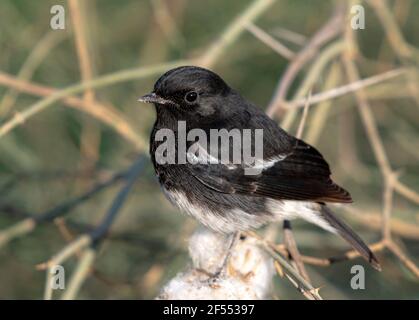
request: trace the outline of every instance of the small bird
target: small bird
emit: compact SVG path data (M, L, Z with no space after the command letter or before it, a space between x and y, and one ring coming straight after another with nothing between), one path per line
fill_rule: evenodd
M257 228L270 222L301 218L326 230L341 236L364 258L377 270L381 269L377 259L369 248L351 228L335 216L326 203L352 203L350 194L332 181L329 165L316 149L303 141L290 135L282 129L260 109L245 99L236 91L228 86L222 78L212 71L194 66L183 66L168 71L158 79L152 92L141 97L138 101L155 104L157 116L150 138L150 153L155 171L163 191L172 203L210 229L225 234L236 234L241 231ZM187 141L187 148L180 148L179 122L184 122L187 132L198 129L210 136L212 130L262 130L263 134L263 153L252 165L259 170L254 174L246 174L249 163L233 163L200 161L207 151L206 159L215 157L219 160L221 145L214 155L201 147L206 152L193 152L191 146L201 141ZM177 139L174 143L176 160L180 156L196 160L183 163L161 163L156 155L163 141L157 137L160 130L169 130L174 133ZM256 142L251 140L252 148Z

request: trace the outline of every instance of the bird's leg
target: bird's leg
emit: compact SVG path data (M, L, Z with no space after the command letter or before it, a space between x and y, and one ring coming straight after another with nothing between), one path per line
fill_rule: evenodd
M237 242L240 237L240 232L237 231L231 235L230 243L228 247L222 264L213 275L212 279L216 279L222 276L226 273L229 261L231 257L232 252Z

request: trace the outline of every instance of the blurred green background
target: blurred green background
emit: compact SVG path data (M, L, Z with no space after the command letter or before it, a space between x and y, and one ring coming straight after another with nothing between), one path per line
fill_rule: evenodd
M35 215L85 191L96 182L129 166L140 153L137 148L107 125L88 115L58 102L0 138L0 229L5 228L21 220L24 213ZM158 64L167 61L196 57L204 53L234 19L250 4L250 0L211 0L129 1L94 0L81 2L88 47L94 77L122 70ZM149 162L100 248L93 273L84 284L78 299L135 299L154 298L161 286L188 264L187 240L197 223L173 208L164 197L154 177L152 166ZM0 71L14 76L18 75L34 50L41 51L39 61L34 63L26 76L28 81L53 88L63 88L81 81L80 68L67 1L1 0L0 5ZM75 237L99 223L121 185L115 185L80 205L65 216L65 221L42 224L31 233L12 241L0 249L0 298L19 299L40 299L43 295L45 272L36 270L36 265L47 260L69 241L58 226L65 224L71 237ZM355 201L352 206L360 212L378 215L382 207L383 181L360 118L352 94L333 100L325 125L315 146L322 152L332 167L335 180L350 191ZM415 190L419 190L419 108L417 102L403 90L406 86L401 79L387 82L388 99L371 99L372 109L392 167L402 170L401 180ZM212 68L244 96L263 108L269 103L277 83L289 62L245 30L236 41L224 51ZM378 273L366 266L366 289L355 291L350 288L350 267L355 263L365 265L360 259L340 263L327 267L307 267L314 284L322 287L321 292L324 298L335 299L419 298L418 280L388 251L377 253L385 271ZM335 1L279 0L254 23L296 52L322 26L332 13ZM145 78L119 83L94 90L95 99L120 111L139 135L147 141L155 116L154 108L135 102L139 96L150 91L159 73ZM366 29L357 31L362 58L359 62L361 75L367 77L402 65L390 47L376 14L365 4ZM299 248L304 254L325 257L339 254L348 249L343 241L305 223L295 222L294 229ZM419 1L388 1L399 22L406 41L419 48ZM13 92L3 83L0 87L0 125L40 99L35 95ZM393 218L418 230L419 218L418 205L395 194ZM380 240L380 226L364 224L342 211L344 218L370 243ZM275 277L274 298L303 299L285 278ZM66 29L53 31L50 27L51 5L62 4L66 10ZM419 263L419 235L396 234L415 263ZM306 74L309 63L294 81L288 96L292 96ZM284 39L284 29L299 33L300 44ZM326 72L317 79L313 94L322 90L325 79ZM64 265L69 275L77 260L73 258ZM314 108L310 109L305 131L310 130ZM5 96L15 95L15 101L7 103ZM338 86L347 82L343 76ZM296 122L291 131L295 134Z

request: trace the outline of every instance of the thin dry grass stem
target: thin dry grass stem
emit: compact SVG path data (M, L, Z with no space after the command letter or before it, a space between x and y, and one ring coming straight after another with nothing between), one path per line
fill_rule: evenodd
M403 1L395 1L392 10L394 13L395 20L397 24L401 27L405 24L410 12L411 2L410 0ZM380 48L378 56L377 61L391 61L392 57L394 56L394 52L388 42L383 41ZM380 69L385 68L384 62L380 65Z
M292 101L300 99L304 99L305 103L305 97L308 91L315 86L322 74L329 64L334 59L341 54L345 47L343 41L337 40L326 47L317 57L310 67L304 79L297 90L293 97ZM285 106L289 103L284 101L282 104L285 107L281 109L287 110L283 118L280 125L286 130L290 129L298 114L297 108L287 109Z
M274 258L281 267L280 269L283 270L287 277L290 281L307 299L314 300L322 300L322 298L317 291L305 278L301 276L299 272L289 264L283 256L275 249L275 245L273 245L263 238L254 232L246 232L245 234L254 238L257 239L262 248L270 255Z
M281 27L277 27L271 32L274 33L277 37L290 42L299 46L301 46L305 45L307 41L307 37L301 34L291 30Z
M64 240L68 243L72 242L75 238L73 233L71 232L66 223L64 218L60 217L53 220ZM109 279L93 266L90 268L93 276L97 279L105 284L105 285L112 286L116 285L116 282ZM75 251L75 256L78 260L79 262L82 257L82 253L81 251L77 251L76 253ZM112 235L108 234L108 238ZM88 250L90 249L85 249Z
M312 91L310 90L307 96L302 116L297 130L296 137L300 139L302 138L303 132L306 122L307 119L309 106L311 105L311 99Z
M362 89L355 92L355 96L359 107L358 109L360 113L372 147L374 152L375 156L384 176L392 172L387 156L385 152L383 144L380 138L373 114L370 107L365 94ZM359 81L359 75L354 63L351 59L345 59L345 68L349 78L351 82L355 82Z
M36 224L34 220L30 218L27 218L5 229L0 231L0 248L6 244L11 240L18 237L25 235L31 232L35 228Z
M362 79L359 79L358 81L337 87L315 94L311 98L311 104L317 104L317 103L333 99L347 94L352 93L363 88L366 88L403 75L407 74L409 70L405 68L399 68L397 69L391 70L377 75ZM284 106L284 108L289 109L304 107L305 99L302 98L300 99L288 102Z
M79 292L82 285L86 279L92 271L92 266L94 262L96 255L96 250L90 248L86 248L82 253L79 261L70 279L68 286L62 296L62 300L72 300L76 298Z
M42 270L49 269L64 262L79 251L87 247L91 244L92 240L88 235L83 235L78 238L69 244L63 249L47 261L36 266L37 270Z
M85 20L82 15L81 5L79 0L68 0L73 29L74 29L74 34L76 49L82 81L90 81L93 77L93 73L92 64L87 43L86 35ZM94 93L91 88L87 88L84 96L91 96L91 98L94 98Z
M92 61L87 42L87 33L86 22L83 13L86 10L82 10L80 0L68 0L72 24L74 31L74 36L76 49L81 77L82 82L90 81L93 77L93 72ZM80 164L82 168L93 168L99 156L98 151L100 143L100 131L95 122L88 118L83 119L80 146L80 151L82 160ZM83 96L83 100L88 104L96 104L95 92L91 87L85 90Z
M329 110L332 104L330 100L325 100L316 108L314 108L309 127L306 136L306 140L311 144L316 145L322 131L326 123L326 120L328 116ZM340 69L338 64L335 61L331 66L325 80L324 87L325 90L329 90L330 88L334 87L339 83L340 79ZM311 104L313 101L313 96L311 96Z
M150 3L153 16L148 22L147 32L144 33L145 38L139 50L138 57L138 62L141 64L150 64L165 60L170 56L173 49L177 51L184 51L186 43L179 26L183 19L184 18L185 10L188 4L186 0L161 0L159 1L149 1Z
M291 60L294 57L295 53L289 49L284 45L276 39L270 35L262 29L252 23L248 23L245 28L264 44L272 49L281 56L287 59L287 60Z
M71 279L66 291L63 295L63 297L70 297L67 299L73 298L75 293L77 293L81 285L88 273L85 268L89 271L95 256L95 251L89 248L85 249L89 245L87 237L82 237L78 240L72 242L66 247L54 258L43 264L36 266L40 270L46 269L46 281L44 291L44 300L51 300L53 293L52 278L54 267L64 262L73 255L76 255L79 259L76 269Z
M383 0L369 0L368 2L374 10L380 21L382 26L386 33L387 38L393 50L399 58L405 65L409 65L412 62L419 66L419 49L407 43L395 17L388 6L387 1ZM412 97L416 102L417 106L419 106L419 91L417 85L417 75L410 75L407 84Z
M394 183L396 181L397 177L396 173L393 172L386 177L387 181L384 186L383 195L383 200L384 204L383 209L382 232L383 238L389 241L391 240L391 215L393 208Z
M296 242L291 227L291 223L287 220L285 220L283 229L284 235L284 243L291 261L294 262L296 268L299 273L307 282L311 283L310 277L307 272Z
M388 241L386 245L389 250L405 265L407 269L411 271L418 279L419 277L419 269L417 265L413 262L411 258L409 258L397 244L392 241Z
M60 265L72 256L75 255L82 250L88 247L91 243L91 238L87 235L83 235L69 244L58 253L51 258L46 262L40 264L36 266L37 270L46 270L46 281L44 291L44 300L50 300L52 297L53 288L52 283L52 276L55 266Z
M394 17L387 4L387 0L368 0L367 2L371 5L379 19L386 33L389 40L390 44L395 52L402 58L412 58L413 55L417 53L413 47L406 42L397 22Z
M134 145L137 149L141 151L146 149L146 143L140 135L136 133L132 126L117 109L97 103L91 104L86 103L86 101L72 96L67 96L62 100L65 105L86 113L103 122L113 128L123 137ZM17 79L5 73L0 72L0 84L13 88L16 90L38 96L48 97L58 92L57 90L52 88Z
M44 300L51 300L53 296L52 276L52 272L50 272L50 270L47 270L46 275L46 277L44 289Z
M156 22L157 22L163 32L166 41L173 47L178 48L183 46L185 42L185 38L182 34L174 18L168 5L167 1L163 0L151 0L150 3L152 7Z
M349 206L342 207L349 213L348 217L355 222L360 224L366 228L377 231L382 231L384 226L382 211L380 214L379 212L373 213L361 211ZM390 220L391 233L404 238L415 240L419 240L419 226L413 225L409 223L393 217Z
M301 259L304 263L309 265L326 267L336 263L342 262L360 257L358 251L352 249L345 252L344 254L327 258L322 258L313 256L301 255ZM377 242L369 245L370 249L374 252L378 252L384 250L386 246L384 239ZM284 256L288 255L288 251L285 245L279 244L276 245L268 241L275 249L278 252Z
M60 217L55 219L54 222L57 226L60 233L66 242L69 243L74 240L74 236L70 231L66 225L65 222L64 218ZM83 259L84 255L89 249L87 249L83 251L76 251L74 255L79 261L78 266L77 264L76 270L80 265L81 264L80 259ZM74 292L74 289L70 290L71 285L70 284L62 297L69 292ZM74 275L77 272L77 271L74 271ZM71 284L72 280L70 280L70 283ZM73 286L74 288L74 283Z
M53 220L63 238L66 242L70 242L74 239L74 235L71 233L65 222L65 219L61 217L59 217Z
M61 217L57 217L59 218L54 219L54 224L57 226L58 230L63 238L66 242L67 243L69 243L73 241L75 237L74 236L72 232L70 231L65 222L65 219ZM80 259L82 253L81 251L77 251L76 253L75 251L75 256L78 258L76 259Z
M68 33L62 33L58 32L50 31L43 36L38 42L26 59L22 65L16 77L21 80L29 80L37 68L46 58L49 53L60 43L67 37ZM0 104L0 117L4 117L12 109L15 102L18 97L18 90L11 88L4 94Z
M351 260L360 257L359 253L355 250L349 250L341 256L327 258L323 258L308 256L303 255L301 258L304 263L315 266L327 267L335 263L340 262ZM369 245L370 250L376 253L382 251L386 246L385 242L383 240Z
M221 35L198 60L199 64L205 67L210 67L217 61L220 56L243 32L247 24L255 20L271 6L276 0L255 0L236 18L232 22L225 30Z
M394 183L394 188L396 192L404 197L417 204L419 204L419 193L413 190L398 180L397 179Z
M295 57L291 63L290 63L282 77L275 91L275 93L267 109L267 114L272 117L281 107L283 101L285 101L288 90L291 84L299 72L308 61L316 55L321 46L339 34L342 29L342 21L345 11L345 6L341 4L338 4L331 18L323 26L311 39Z

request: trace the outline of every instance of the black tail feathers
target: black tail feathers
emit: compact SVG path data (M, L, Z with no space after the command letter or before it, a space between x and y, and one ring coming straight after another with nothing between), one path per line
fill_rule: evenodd
M376 270L381 271L381 267L377 259L373 253L360 237L347 225L342 221L336 217L332 211L325 205L321 205L321 214L324 219L333 227L337 230L338 234L342 236L354 249L358 251L360 255L372 265Z

